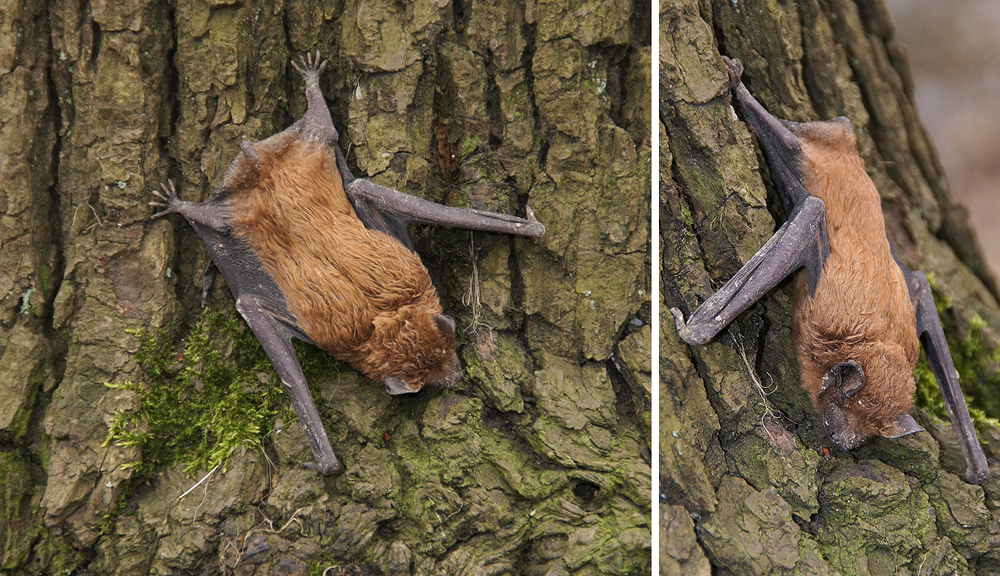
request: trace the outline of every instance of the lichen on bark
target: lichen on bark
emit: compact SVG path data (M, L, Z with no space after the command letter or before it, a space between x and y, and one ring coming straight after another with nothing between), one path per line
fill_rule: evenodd
M689 347L678 338L666 308L677 306L688 313L728 279L768 239L786 214L768 182L768 172L750 131L733 110L722 54L743 60L747 88L777 117L803 121L848 116L858 136L859 151L881 194L888 233L906 263L934 275L937 295L952 302L947 321L958 341L969 334L982 334L982 349L995 350L992 333L1000 324L995 290L976 249L953 243L970 235L952 209L943 173L916 115L904 48L893 36L891 19L882 1L810 0L805 2L676 0L660 3L660 173L662 317L666 320L661 337L661 494L666 503L661 520L661 569L673 574L784 574L993 573L997 555L983 543L996 538L996 478L979 487L961 481L965 466L949 425L915 407L918 418L930 432L895 440L878 440L849 454L833 449L800 385L790 334L790 283L774 290L707 346ZM986 426L979 431L988 455L995 458L998 430ZM966 378L996 378L996 368L983 361Z

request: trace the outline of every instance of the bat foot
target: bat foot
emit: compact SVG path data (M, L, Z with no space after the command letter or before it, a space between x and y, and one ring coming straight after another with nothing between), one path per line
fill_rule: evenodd
M545 227L537 220L533 211L529 206L526 206L526 218L530 232L529 236L540 237L545 234Z
M721 56L727 67L731 86L734 90L741 82L741 77L744 69L740 59L731 59L725 56Z
M290 63L295 70L299 72L307 82L314 81L318 82L319 75L325 68L328 62L327 60L321 60L320 52L317 50L314 58L310 52L300 57L301 68L294 60Z
M324 464L319 462L304 462L299 464L299 467L317 472L324 476L332 476L340 470L339 462L334 458L333 462Z
M151 201L147 204L152 207L160 209L151 216L155 219L173 213L178 213L180 201L174 184L172 180L168 180L167 184L160 183L160 186L163 192L162 193L154 188L153 193L158 200Z

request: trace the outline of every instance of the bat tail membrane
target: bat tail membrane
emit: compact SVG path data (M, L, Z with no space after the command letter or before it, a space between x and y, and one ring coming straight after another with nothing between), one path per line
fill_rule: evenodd
M711 340L741 313L792 273L805 266L812 286L818 285L821 272L829 251L826 235L825 210L822 200L810 196L797 206L790 217L768 241L727 283L700 306L686 323L682 313L676 308L671 309L680 337L686 342L693 345L701 345Z
M323 139L332 147L338 146L339 135L334 125L328 108L319 85L320 75L327 65L327 60L320 60L320 54L317 50L314 58L310 53L300 57L301 66L292 61L291 64L305 80L308 106L306 114L290 128L304 134L312 135Z
M809 197L799 165L799 161L802 151L799 139L793 131L798 124L773 117L750 93L741 80L743 69L741 61L723 56L723 60L727 65L731 86L761 144L770 165L772 177L787 211L791 212L797 205Z

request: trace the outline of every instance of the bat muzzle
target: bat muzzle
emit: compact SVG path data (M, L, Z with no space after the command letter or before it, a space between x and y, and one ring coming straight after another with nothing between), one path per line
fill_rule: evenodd
M824 411L822 423L825 429L837 447L846 451L852 450L867 442L870 436L857 430L856 426L851 422L847 414L841 407L834 404L829 404Z
M448 359L447 363L441 375L429 381L429 384L435 387L446 388L453 388L456 383L462 378L463 374L457 353L453 351Z

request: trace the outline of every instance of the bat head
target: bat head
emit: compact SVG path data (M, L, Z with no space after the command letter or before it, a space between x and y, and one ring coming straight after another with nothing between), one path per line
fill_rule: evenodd
M825 429L837 446L845 450L854 449L876 436L895 438L923 430L907 412L912 403L913 389L912 368L899 347L881 342L868 342L855 348L851 357L837 362L824 374L814 403Z
M416 392L425 387L451 387L462 377L462 370L456 351L455 321L451 318L432 309L416 311L387 320L376 320L375 346L366 355L366 361L375 361L375 366L358 366L369 377L380 379L391 394L402 394Z
M462 376L462 371L455 347L456 339L455 322L451 317L443 314L436 314L434 320L441 335L441 339L444 343L440 356L436 356L432 364L439 368L429 375L427 384L434 387L451 388Z

